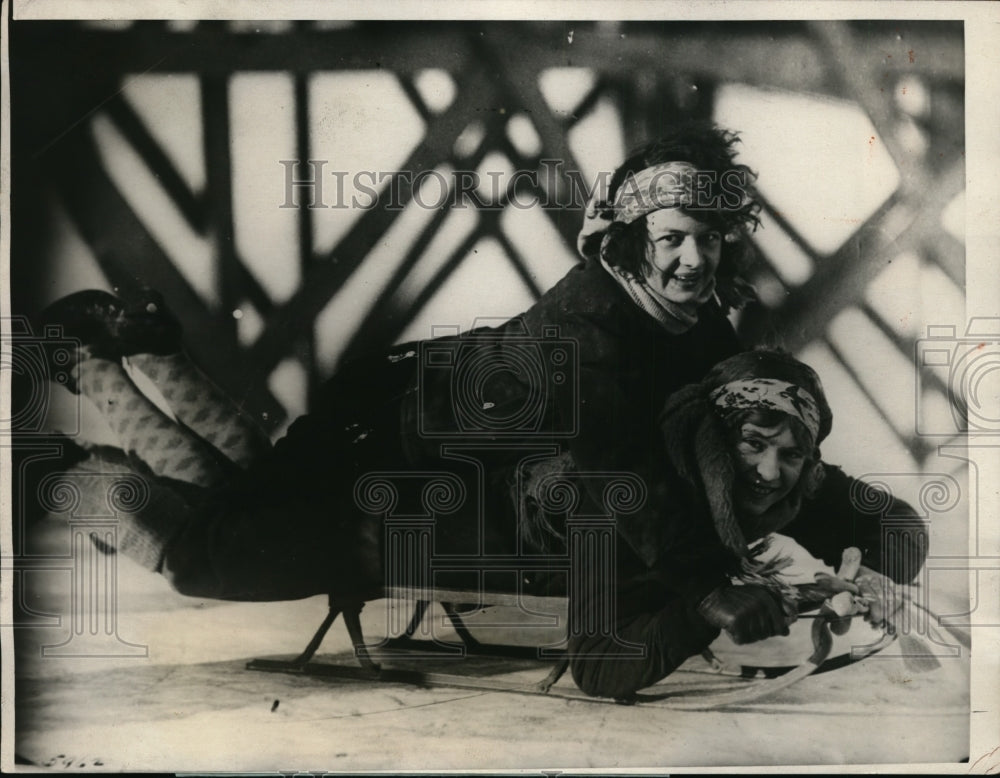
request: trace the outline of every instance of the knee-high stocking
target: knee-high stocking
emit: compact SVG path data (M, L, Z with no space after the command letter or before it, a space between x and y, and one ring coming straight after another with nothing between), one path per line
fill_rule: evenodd
M224 479L224 471L219 462L217 453L204 441L187 428L171 420L136 387L120 363L108 360L95 358L83 360L75 367L77 384L84 395L96 405L120 440L123 448L143 461L154 474L206 487L217 485Z
M150 378L167 401L175 416L231 461L244 468L270 448L270 441L249 415L240 410L183 352L169 355L140 354L129 357L129 362Z

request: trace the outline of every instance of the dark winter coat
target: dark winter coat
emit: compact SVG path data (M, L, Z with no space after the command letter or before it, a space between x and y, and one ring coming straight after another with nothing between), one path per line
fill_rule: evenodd
M454 473L465 486L465 502L435 520L435 553L510 553L517 543L517 519L510 492L520 462L568 449L581 470L634 474L645 482L648 497L641 511L619 518L620 535L644 566L657 562L668 536L664 448L656 420L669 393L702 377L710 366L740 350L732 326L714 302L703 307L698 324L682 335L673 335L637 306L598 263L590 262L573 269L525 313L496 328L481 328L460 336L398 346L344 366L324 387L311 412L297 420L272 451L232 484L208 498L168 548L163 570L178 590L194 595L231 599L288 599L328 592L363 591L382 583L381 550L371 547L382 526L359 520L358 478L371 473L391 473L403 486L396 513L420 513L421 486L404 474ZM599 493L587 498L600 505Z
M720 541L706 501L698 488L677 476L671 476L671 506L662 519L672 534L668 550L653 567L648 567L626 547L619 547L614 595L614 633L587 632L584 622L595 623L594 615L607 605L600 594L590 592L574 610L583 615L578 625L570 624L571 672L578 686L591 695L623 698L664 678L690 657L703 651L720 633L698 613L698 604L714 589L729 582L727 572L735 570L736 558ZM926 557L926 526L908 504L892 497L860 499L859 489L873 489L827 464L824 479L816 495L803 501L799 515L780 530L830 567L838 567L843 549L853 546L862 549L864 566L889 572L900 583L914 580ZM881 517L892 516L893 542L883 544L883 533L890 530ZM867 512L857 506L881 506L879 512ZM635 656L635 645L642 647L642 655Z
M527 452L548 443L570 453L579 471L630 474L642 480L649 494L641 510L618 517L619 533L645 563L653 565L664 547L666 532L662 517L667 508L664 470L665 450L657 421L667 397L683 385L700 380L711 366L741 349L731 325L714 302L703 307L698 323L686 333L672 336L657 321L637 307L600 264L589 263L570 272L524 314L496 329L476 331L454 339L425 342L415 349L422 363L403 400L401 433L408 461L412 464L439 462L442 446L451 443L508 445L489 458L495 471L508 475ZM446 369L432 369L426 364L443 351L455 353L454 364ZM600 505L601 494L587 494L593 504ZM518 374L499 366L524 367Z

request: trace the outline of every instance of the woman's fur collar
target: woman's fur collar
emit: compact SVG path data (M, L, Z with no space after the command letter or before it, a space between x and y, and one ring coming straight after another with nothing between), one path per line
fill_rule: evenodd
M692 396L692 403L663 422L668 455L677 472L704 494L716 533L725 547L737 557L741 559L751 555L747 543L779 530L795 518L800 507L802 490L799 485L786 497L761 516L741 521L736 514L733 498L736 470L730 451L731 445L727 431L722 423L704 402Z

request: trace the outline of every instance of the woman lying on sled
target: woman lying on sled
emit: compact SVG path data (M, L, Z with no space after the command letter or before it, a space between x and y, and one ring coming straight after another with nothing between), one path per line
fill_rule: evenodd
M705 650L724 629L739 644L787 633L803 589L791 587L784 564L814 557L832 567L852 545L863 552L863 566L855 582L817 585L812 594L817 603L842 588L863 595L872 624L883 627L898 606L891 582L876 571L887 569L900 584L914 580L923 562L923 524L905 502L888 501L898 539L901 517L913 517L891 550L884 548L881 521L862 506L884 502L858 491L871 488L821 461L818 446L831 429L832 416L819 380L811 368L780 352L752 351L721 360L702 381L679 390L666 403L661 426L667 454L662 476L666 491L655 564L647 565L631 544L619 537L611 580L596 571L579 591L569 591L569 650L573 679L588 694L621 698L663 679L688 658ZM236 475L226 487L212 490L153 475L140 459L103 449L92 449L89 458L71 468L95 474L80 499L105 501L121 472L145 476L145 498L119 514L118 550L146 565L152 560L181 592L212 597L212 581L251 581L255 599L284 599L326 593L349 596L377 590L385 575L382 527L355 511L338 516L309 514L304 523L295 511L313 511L309 492L297 496ZM579 471L569 455L532 466L520 495L502 478L490 501L519 516L521 535L530 551L561 553L562 517L539 510L554 480ZM253 438L247 428L233 427L217 439L219 448L184 449L188 469L209 471L225 466L224 447L246 447ZM226 516L260 516L267 533L258 539L227 527ZM336 476L318 485L313 473L285 474L308 489L334 489ZM162 434L191 435L180 424ZM768 548L780 531L784 548ZM325 564L322 570L301 569L319 560Z
M623 698L666 677L691 656L701 653L725 630L736 643L748 643L786 634L805 598L817 606L825 597L845 589L861 596L857 601L874 627L888 626L899 604L892 581L876 571L889 570L898 583L913 581L924 561L923 523L903 501L891 500L885 513L893 515L894 543L884 544L880 517L861 509L872 504L870 487L820 460L819 445L831 430L832 415L817 374L806 365L781 352L752 350L719 362L700 383L687 386L669 398L660 422L667 448L668 508L662 518L667 540L654 567L644 565L627 543L618 542L612 584L570 591L569 640L570 669L577 685L589 695ZM566 533L559 517L542 511L546 494L573 466L565 457L535 466L522 502L523 530L536 546L560 546ZM850 546L862 550L862 566L853 583L826 576L813 586L795 587L793 580L813 581L812 570L833 569Z
M667 492L661 466L666 454L655 422L668 396L741 348L726 312L753 297L742 273L752 248L748 234L757 221L751 171L735 161L736 136L704 122L679 124L629 157L612 175L606 194L596 191L577 242L583 260L524 313L499 326L447 338L380 349L342 367L312 398L309 410L274 447L186 359L179 326L154 294L126 301L96 290L79 292L55 303L41 316L39 332L54 326L83 343L77 363L53 363L52 372L68 374L66 385L94 404L119 436L122 450L152 474L150 503L141 519L120 522L119 549L168 577L179 591L196 596L241 600L288 599L381 582L379 570L358 560L364 527L354 526L356 480L372 471L456 471L460 467L441 453L445 443L485 441L479 433L500 430L504 444L523 431L526 445L492 446L483 468L500 491L528 450L568 450L581 470L630 472L647 484L647 502L618 522L618 534L650 565L664 543L659 519ZM180 426L154 407L126 374L122 359L146 375L166 398ZM484 518L500 547L516 538L513 520ZM197 485L181 498L160 489L166 479ZM456 542L462 528L454 525L441 539ZM465 386L457 377L469 378L468 396L455 397Z

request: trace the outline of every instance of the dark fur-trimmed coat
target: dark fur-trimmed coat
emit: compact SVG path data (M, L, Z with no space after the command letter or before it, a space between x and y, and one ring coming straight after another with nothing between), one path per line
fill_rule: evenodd
M591 695L623 698L666 677L689 657L704 651L719 634L698 612L699 603L715 588L727 585L740 562L722 541L702 486L671 475L671 505L662 518L672 535L668 548L657 563L648 567L623 544L618 545L614 598L614 634L588 634L570 625L571 672L579 687ZM854 546L862 550L864 566L877 571L887 570L897 582L910 582L918 575L926 556L926 524L906 502L887 495L882 499L860 493L873 488L846 475L840 468L824 464L825 475L816 494L803 500L797 516L780 530L830 567L838 568L843 549ZM608 605L604 595L588 592L571 612L579 613L586 622ZM883 544L884 516L891 516L892 544ZM643 657L630 656L626 642L643 647ZM863 507L880 505L878 513Z
M581 470L633 474L645 483L648 496L642 509L620 519L619 534L643 565L654 565L667 545L665 455L657 419L668 395L685 384L700 380L712 365L740 350L734 330L716 303L704 305L698 323L686 333L674 336L638 307L597 262L577 266L523 314L498 327L478 329L460 336L398 346L346 364L318 393L310 413L298 419L270 453L225 488L210 496L167 549L164 568L176 588L189 594L229 599L280 600L336 591L363 591L382 583L381 550L371 547L381 528L359 519L358 479L370 473L453 473L464 483L467 502L435 520L435 553L509 553L517 544L517 517L509 494L522 460L568 450ZM420 511L418 487L403 494L399 512ZM603 495L593 492L583 497L598 506Z

